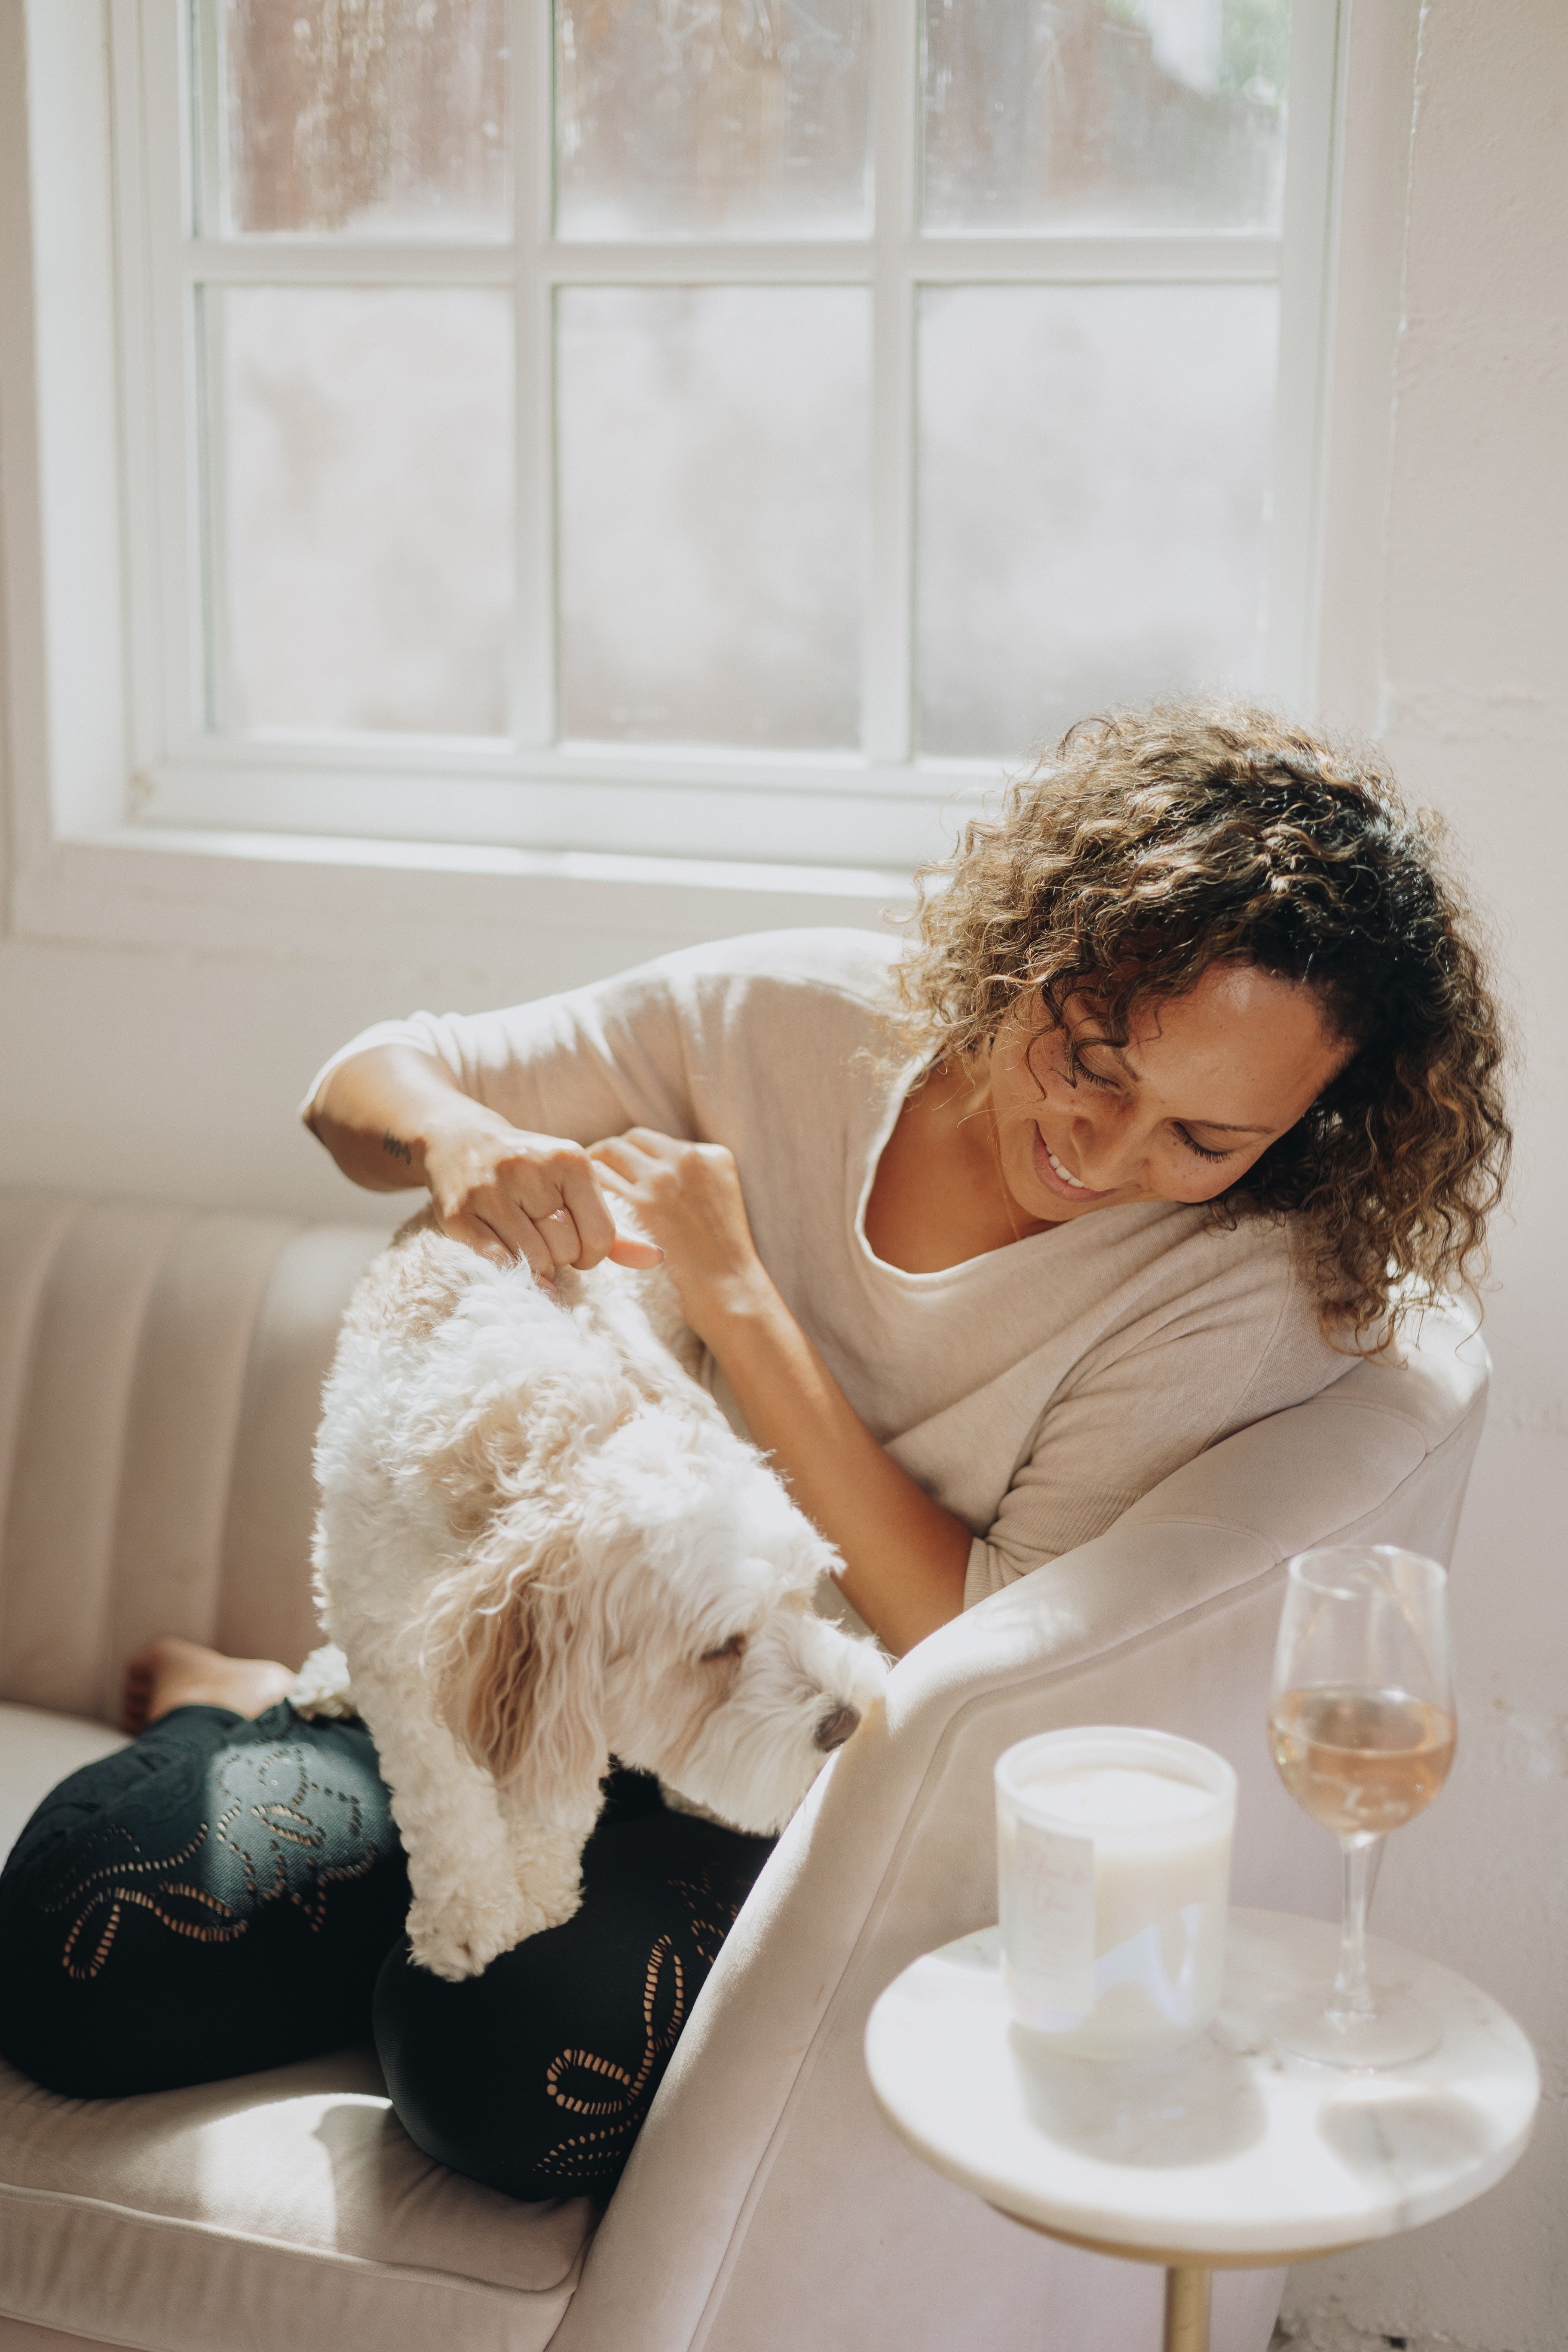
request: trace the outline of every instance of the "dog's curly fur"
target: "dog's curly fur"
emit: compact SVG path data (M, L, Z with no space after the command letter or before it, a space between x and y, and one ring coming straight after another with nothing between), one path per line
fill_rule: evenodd
M609 1759L656 1773L676 1796L754 1833L782 1828L823 1762L881 1692L882 1656L813 1612L810 1595L837 1558L691 1376L696 1349L667 1278L604 1265L584 1276L563 1270L553 1297L521 1265L501 1270L416 1220L370 1268L351 1304L328 1384L316 1460L321 1496L315 1546L317 1595L331 1646L309 1659L292 1695L303 1712L358 1711L374 1733L409 1861L413 1955L435 1974L458 1979L578 1907L582 1849L597 1816Z

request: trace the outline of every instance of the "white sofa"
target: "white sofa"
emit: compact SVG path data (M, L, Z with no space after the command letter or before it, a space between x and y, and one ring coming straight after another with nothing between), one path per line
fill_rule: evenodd
M1008 2222L919 2164L879 2119L860 2059L865 2018L877 1992L916 1954L995 1916L990 1767L1005 1745L1057 1723L1135 1720L1197 1737L1229 1755L1242 1778L1235 1888L1238 1901L1332 1913L1335 1850L1277 1788L1262 1726L1282 1559L1311 1541L1363 1534L1447 1556L1485 1405L1486 1354L1458 1318L1429 1318L1405 1370L1357 1366L1316 1402L1237 1435L1162 1485L1104 1537L1044 1569L921 1644L892 1675L887 1706L834 1761L762 1875L695 2011L624 2179L602 2221L587 2200L521 2207L426 2160L400 2133L367 2049L239 2081L121 2102L67 2102L0 2068L0 2352L120 2343L155 2352L1129 2352L1158 2341L1159 2273L1063 2248ZM159 1630L294 1661L309 1647L310 1438L338 1314L376 1238L365 1231L163 1207L10 1194L0 1198L0 1827L5 1843L57 1778L109 1748L122 1661ZM1279 2302L1279 2274L1228 2273L1216 2294L1216 2352L1263 2352Z

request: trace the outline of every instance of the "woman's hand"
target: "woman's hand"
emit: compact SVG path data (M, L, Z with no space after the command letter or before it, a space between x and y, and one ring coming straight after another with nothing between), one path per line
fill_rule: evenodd
M584 1148L566 1139L517 1130L485 1108L462 1096L432 1122L423 1140L423 1173L440 1230L500 1265L525 1258L538 1280L551 1283L559 1266L590 1267L607 1256L623 1265L645 1267L659 1263L658 1248L618 1236L596 1174Z
M724 1147L679 1140L647 1129L637 1128L591 1146L588 1154L606 1191L627 1202L643 1228L662 1250L691 1329L711 1345L715 1321L763 1288L772 1291L756 1254L733 1155Z
M662 1246L689 1323L721 1367L752 1436L789 1486L797 1502L843 1556L842 1590L866 1621L899 1653L960 1612L973 1538L968 1528L927 1495L875 1439L786 1306L758 1259L732 1155L722 1147L686 1143L641 1128L589 1150L607 1191L633 1207L641 1226Z
M307 1113L308 1123L352 1181L381 1192L427 1186L440 1230L500 1265L524 1258L538 1279L550 1284L559 1265L590 1267L607 1256L631 1267L658 1264L659 1253L644 1243L620 1239L594 1169L582 1145L559 1138L519 1129L461 1089L440 1058L410 1046L392 1045L369 1047L331 1069Z

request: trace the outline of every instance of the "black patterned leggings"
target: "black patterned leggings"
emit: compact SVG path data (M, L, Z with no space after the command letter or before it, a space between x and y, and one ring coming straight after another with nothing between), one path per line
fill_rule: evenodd
M0 1877L0 2053L47 2088L82 2098L147 2092L258 2072L374 2035L396 2113L416 2145L436 2158L521 2200L607 2192L618 2176L686 2018L771 1843L665 1810L653 1780L617 1771L584 1859L584 1903L571 1922L526 1940L469 1980L450 1984L413 1965L403 1932L408 1895L405 1864L371 1738L361 1725L301 1719L285 1701L252 1722L216 1706L184 1706L163 1717L126 1748L70 1776L37 1809Z

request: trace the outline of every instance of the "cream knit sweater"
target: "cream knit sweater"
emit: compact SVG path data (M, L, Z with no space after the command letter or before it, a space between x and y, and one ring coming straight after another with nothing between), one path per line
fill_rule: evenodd
M964 1606L1097 1535L1159 1480L1229 1433L1314 1395L1348 1368L1325 1340L1282 1225L1245 1218L1234 1232L1214 1229L1204 1209L1162 1202L1103 1210L936 1274L908 1274L874 1257L863 1235L871 1178L917 1067L882 1064L893 940L861 931L824 929L752 936L670 956L595 985L503 1011L470 1016L418 1014L366 1030L324 1066L306 1107L335 1064L371 1045L400 1043L438 1056L463 1089L520 1128L590 1142L635 1125L729 1147L736 1158L757 1251L773 1281L870 1429L908 1473L973 1531ZM721 1375L714 1392L738 1420Z

